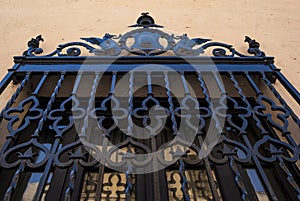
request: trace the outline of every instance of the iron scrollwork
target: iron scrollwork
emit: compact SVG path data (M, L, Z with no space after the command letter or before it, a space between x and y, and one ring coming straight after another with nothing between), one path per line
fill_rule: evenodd
M28 126L33 120L37 120L38 119L42 116L43 110L39 108L39 103L38 99L34 96L30 96L30 97L24 100L20 103L19 104L17 108L11 108L4 113L4 118L8 120L9 120L8 126L7 127L10 133L11 134L7 137L15 139L15 135L21 131L28 127ZM14 125L19 122L20 122L20 118L16 115L11 115L14 114L18 113L20 114L24 112L25 105L32 104L29 110L29 113L25 118L20 126L16 129L15 130Z
M295 179L289 168L287 167L286 163L294 163L298 161L299 159L299 154L298 150L294 147L286 143L273 138L268 135L265 135L261 140L257 141L254 147L256 154L259 158L261 160L268 163L272 163L276 161L277 159L279 166L286 176L286 178L289 183L294 189L297 193L297 198L299 201L300 197L300 188ZM266 153L262 153L263 150Z
M43 49L39 47L41 40L43 43L44 39L43 40L42 35L38 35L36 38L32 38L29 42L28 40L27 47L28 45L28 50L24 51L23 54L25 56L34 56L34 54L41 54L43 51Z
M106 33L102 39L94 37L90 38L80 38L92 44L97 45L101 47L101 49L93 49L92 48L91 53L93 53L96 55L106 55L115 56L120 54L121 53L121 49L118 45L114 40L112 40L115 35L112 35L108 33Z
M251 57L251 55L245 55L240 53L233 48L232 45L216 42L209 42L211 39L195 38L190 39L186 34L179 36L174 36L174 34L169 34L158 29L164 27L155 23L154 19L147 13L142 13L142 16L138 18L137 23L128 27L137 28L124 34L119 34L118 36L107 33L101 38L97 37L83 37L81 39L87 42L71 42L59 45L57 49L50 53L42 56L80 56L82 53L82 48L84 48L94 55L99 56L116 56L121 55L124 51L130 54L142 56L154 56L163 54L169 51L178 56L198 56L203 54L207 48L213 47L212 55L216 57ZM39 47L40 41L45 41L40 34L37 38L32 38L28 43L28 49L22 54L25 56L35 56L42 53L43 49ZM259 49L260 44L255 40L246 35L245 40L249 45L248 53L256 57L265 57L265 53ZM66 48L66 54L61 52Z
M162 71L166 92L157 97L155 85L151 82L162 75L147 73L147 96L134 94L135 84L139 79L135 72L129 72L128 86L129 90L128 105L122 106L124 99L114 94L115 86L118 81L119 72L110 72L111 84L110 93L104 98L96 92L102 91L102 84L98 85L104 71L96 71L87 101L80 102L76 94L82 76L86 72L79 72L71 94L61 97L59 93L65 89L65 76L69 78L69 73L62 73L52 93L44 99L41 89L47 79L52 79L52 73L38 73L41 78L36 87L31 86L33 94L24 100L20 100L18 96L26 90L36 72L28 73L0 114L0 119L6 120L9 134L1 152L0 162L1 170L12 172L5 185L4 200L13 200L28 172L38 171L41 175L33 200L42 200L48 188L53 191L53 183L49 182L58 169L66 170L67 177L60 192L60 199L73 200L80 190L77 186L82 178L81 170L97 177L97 181L87 181L92 188L86 188L86 194L96 193L96 200L105 199L139 199L144 189L140 188L140 181L148 182L150 177L136 176L136 172L151 166L154 160L158 159L158 163L153 163L154 168L167 167L164 172L169 180L161 180L161 175L156 172L151 175L150 187L153 183L153 200L167 200L161 198L162 188L177 200L194 200L198 195L192 191L201 189L196 186L204 182L198 175L195 182L191 179L193 175L205 174L212 190L207 200L224 200L229 200L223 192L219 193L217 189L220 183L221 191L229 183L238 189L240 200L249 200L256 196L252 190L245 171L249 168L256 170L267 197L273 200L280 200L273 186L271 176L267 171L275 164L274 170L282 174L277 181L287 186L287 190L294 193L296 199L300 200L299 173L295 165L299 160L299 143L291 138L294 133L292 119L299 126L299 119L269 80L269 71L249 72L244 68L238 71L227 69L228 81L224 87L221 82L226 72L209 74L180 70L181 81L184 91L183 97L177 100L171 89L171 73ZM59 45L57 49L42 58L54 56L74 58L83 54L83 48L95 56L116 56L126 53L147 57L158 55L170 52L177 56L199 56L209 51L214 57L265 57L265 53L260 50L260 44L246 35L245 41L249 44L248 52L250 56L239 53L231 45L215 42L202 38L191 38L186 34L175 36L158 29L163 27L156 24L153 18L144 12L134 25L130 26L134 29L122 35L105 34L102 38L93 37L81 38L84 42L73 42ZM24 52L23 57L36 56L43 52L39 45L43 40L41 35L28 41L28 50ZM218 140L208 157L204 157L205 139L208 135L208 124L217 135ZM216 83L221 92L221 99L214 99L210 95L207 81L203 77L208 75ZM200 98L191 96L187 79L193 79L200 89ZM229 167L231 179L223 183L220 171L222 166ZM89 135L89 128L94 128L102 134L97 136L101 144L92 144L93 137ZM239 76L248 81L256 97L249 97ZM270 89L272 96L262 90L252 74L262 78L261 83ZM44 129L54 135L51 139L51 145L43 142ZM19 141L21 134L28 133L27 142ZM72 141L64 140L69 134L79 135ZM227 84L236 90L234 95L225 88ZM190 144L185 140L186 136L191 136L195 133ZM75 131L75 121L80 122L80 129ZM140 133L135 123L146 129ZM152 158L151 154L157 151L158 155ZM112 172L116 168L124 173ZM159 184L165 181L168 187ZM281 139L276 133L283 134ZM221 119L225 119L225 128ZM30 128L35 132L26 132ZM216 101L218 106L213 106Z

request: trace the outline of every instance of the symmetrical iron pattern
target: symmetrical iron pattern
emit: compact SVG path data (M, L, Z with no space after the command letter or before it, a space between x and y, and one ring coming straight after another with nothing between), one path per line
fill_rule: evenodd
M27 200L62 200L66 201L77 200L141 200L146 201L169 200L243 200L300 200L300 174L299 170L300 124L297 108L293 108L276 87L281 84L299 104L300 95L273 64L273 57L268 57L259 48L259 43L246 36L245 42L249 42L248 56L238 53L232 46L199 38L191 39L185 34L178 37L163 32L148 13L143 13L136 24L129 27L140 27L117 37L108 33L102 38L81 38L97 47L81 42L74 42L61 45L52 53L42 56L35 56L41 53L40 42L44 40L41 36L31 39L23 56L15 57L15 65L0 84L0 91L3 92L8 84L12 80L19 85L0 113L2 134L0 158L0 200L10 201ZM82 57L80 46L100 57ZM199 56L210 47L214 47L211 57ZM125 52L139 56L118 56ZM168 51L173 51L174 56L163 56ZM157 152L161 153L154 157L150 155ZM146 64L145 68L136 68ZM136 173L144 169L144 173ZM216 135L217 140L210 135ZM156 171L147 171L152 168Z
M235 50L231 45L218 42L209 42L211 39L195 38L191 39L185 34L179 36L171 35L156 28L161 28L163 27L155 24L153 18L146 13L142 13L142 19L138 19L137 24L129 27L143 27L141 28L135 29L124 34L119 34L118 36L107 33L101 38L94 37L86 38L80 38L89 43L79 42L71 42L59 45L57 49L50 53L42 56L50 57L51 56L57 56L61 57L66 56L80 56L82 52L82 48L88 50L91 54L99 56L113 56L122 55L122 51L131 54L143 56L151 56L160 55L169 51L171 51L178 56L197 56L203 54L207 48L212 47L212 55L219 57L221 56L232 57L236 56L241 57L248 57L252 54L253 56L260 57L264 57L266 54L259 49L260 44L246 35L245 40L249 45L248 52L250 55L245 55ZM37 38L33 38L28 43L28 49L22 54L25 56L35 56L42 53L43 49L39 47L41 41L45 41L40 34ZM130 42L133 38L133 44Z

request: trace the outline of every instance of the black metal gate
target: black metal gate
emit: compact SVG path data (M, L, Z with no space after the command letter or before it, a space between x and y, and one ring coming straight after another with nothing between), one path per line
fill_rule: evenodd
M160 30L162 26L155 24L154 19L144 12L135 25L130 26L136 28L120 36L107 34L102 38L81 38L89 43L77 42L63 44L50 54L41 56L42 50L39 46L43 40L40 35L28 42L28 49L23 55L14 58L15 64L0 84L0 91L3 92L11 81L19 85L0 114L1 125L0 200L142 200L148 201L187 200L300 200L299 148L300 136L300 121L297 115L299 111L300 95L273 64L273 57L267 57L259 48L259 43L246 36L245 42L249 44L248 55L241 54L230 45L199 38L191 39L185 34L181 36L170 35ZM290 107L286 97L293 97L297 106ZM83 50L88 50L87 54L95 56L84 56ZM211 50L212 56L204 56Z

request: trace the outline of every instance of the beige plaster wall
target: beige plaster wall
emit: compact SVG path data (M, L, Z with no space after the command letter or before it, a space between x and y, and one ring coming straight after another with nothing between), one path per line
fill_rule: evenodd
M261 49L268 55L276 57L276 64L296 87L300 89L299 77L300 73L300 31L300 16L299 12L300 0L220 0L216 1L204 0L162 0L142 1L132 0L128 1L118 0L52 0L42 1L32 0L28 1L22 0L0 0L0 78L4 77L5 71L13 65L12 59L13 55L21 55L26 48L27 40L39 34L44 35L45 41L42 45L46 54L55 49L58 44L77 40L81 37L100 36L107 32L115 34L123 33L128 30L127 25L134 24L141 12L148 11L156 20L157 24L164 25L166 30L181 34L186 32L192 37L210 38L217 41L233 44L237 50L244 52L248 47L243 41L245 35L249 35L261 43Z

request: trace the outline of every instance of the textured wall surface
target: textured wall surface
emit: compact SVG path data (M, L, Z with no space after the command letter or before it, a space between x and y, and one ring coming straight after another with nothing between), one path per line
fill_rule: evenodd
M261 49L268 55L276 57L276 64L295 86L300 90L300 84L298 80L300 75L300 30L300 16L299 12L300 0L287 0L283 1L275 0L249 0L237 1L220 0L216 1L206 0L162 0L142 1L132 0L128 1L120 0L68 0L62 1L56 0L41 1L33 0L29 1L19 0L0 0L0 67L1 79L5 74L7 69L11 67L13 63L12 59L13 55L21 55L26 48L27 40L39 34L44 35L45 41L42 45L45 53L54 50L58 44L77 40L81 37L100 36L107 32L115 34L123 33L130 29L126 26L134 23L141 12L148 11L156 20L157 24L164 25L166 30L180 34L185 33L192 37L210 38L214 40L231 44L238 50L242 52L246 50L247 46L243 41L245 35L249 35L261 43Z

